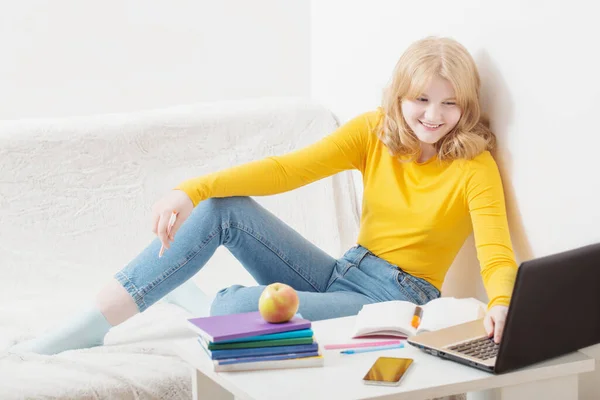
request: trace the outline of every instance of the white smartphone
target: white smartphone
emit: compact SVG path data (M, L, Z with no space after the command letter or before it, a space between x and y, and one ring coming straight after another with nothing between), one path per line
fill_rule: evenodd
M386 357L379 357L371 367L364 377L363 382L370 385L394 386L398 386L408 370L413 363L413 359L408 358Z

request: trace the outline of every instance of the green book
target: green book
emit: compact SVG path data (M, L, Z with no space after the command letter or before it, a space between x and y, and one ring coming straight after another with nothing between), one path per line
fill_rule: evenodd
M224 344L208 342L201 337L201 339L209 350L216 350L237 349L252 348L267 347L284 346L308 344L312 344L314 342L313 337L303 337L295 338L277 339L269 340L253 341L230 343L224 343Z

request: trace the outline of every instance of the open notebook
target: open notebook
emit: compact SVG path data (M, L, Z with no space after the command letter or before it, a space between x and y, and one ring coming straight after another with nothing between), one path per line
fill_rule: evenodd
M485 316L485 305L474 298L459 299L451 297L442 297L433 300L422 306L422 313L421 322L418 329L412 328L411 323L417 304L405 301L389 301L364 305L356 318L354 337L373 336L396 336L405 337L428 331L433 331L466 322L472 321Z

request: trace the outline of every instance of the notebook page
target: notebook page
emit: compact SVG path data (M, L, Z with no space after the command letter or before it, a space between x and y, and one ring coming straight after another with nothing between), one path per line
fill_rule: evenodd
M418 330L420 332L437 330L475 320L481 317L482 303L475 299L471 298L458 299L451 297L442 297L429 302L423 307L424 311L422 320Z
M398 333L411 334L413 330L410 326L411 319L414 313L415 304L404 301L388 301L364 305L357 316L356 323L356 327L354 336L358 336L373 333L384 334L388 334L392 331Z

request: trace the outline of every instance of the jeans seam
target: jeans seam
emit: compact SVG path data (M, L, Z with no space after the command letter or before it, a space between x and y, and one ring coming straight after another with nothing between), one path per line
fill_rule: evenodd
M142 293L133 282L130 278L121 271L118 271L115 276L118 281L123 285L126 290L132 297L134 301L140 310L141 311L146 310L147 306L144 300L144 296ZM129 290L128 288L129 287L133 290Z
M373 255L368 249L364 248L362 248L361 252L356 256L354 256L352 260L349 260L351 263L352 264L356 266L359 266L363 259L368 255Z
M220 233L227 228L234 228L246 233L262 244L270 250L276 255L293 270L308 283L318 292L322 292L317 286L315 282L310 279L296 266L291 263L268 241L264 241L257 237L251 229L240 224L228 222L218 227L215 231L211 232L207 238L200 245L197 249L193 249L189 256L180 264L167 270L159 277L144 287L144 289L140 291L141 296L145 296L164 281L185 266L191 260L212 240Z
M201 250L205 247L221 232L226 228L223 225L218 227L215 231L211 232L206 239L199 244L198 248L192 250L188 255L183 261L183 262L163 272L160 276L150 283L144 287L144 288L141 292L143 296L147 295L149 293L163 282L182 268L189 263L188 262L198 255Z
M410 279L407 273L399 269L398 274L395 279L398 287L400 291L404 294L407 299L410 299L411 302L419 303L419 299L416 298L415 293L411 293L405 285L406 284L407 284L409 279ZM413 289L412 286L411 289Z
M344 269L342 270L341 277L344 277L351 268L353 267L357 268L358 266L359 265L352 262L348 262Z
M400 291L403 293L405 297L409 299L414 300L414 296L413 296L409 293L401 282L400 279L401 274L399 273L396 278L396 282Z
M422 301L425 303L440 296L436 295L436 297L425 288L420 287L419 285L412 281L413 278L420 279L413 276L403 271L404 277L401 283L399 278L400 274L399 272L398 277L396 280L398 285L401 290L407 297L411 298L417 302ZM405 285L409 287L413 295L411 295L408 289Z
M439 297L439 291L432 285L428 282L422 278L419 278L411 275L413 280L410 284L414 289L417 289L424 293L428 300ZM425 286L422 286L421 283L425 283ZM418 282L413 281L415 280Z
M425 304L429 299L429 295L421 288L412 281L409 277L405 282L412 290L419 299L419 300L424 302Z
M329 279L326 287L325 292L329 292L330 287L340 278L343 278L352 267L357 267L357 265L350 261L346 259L343 261L347 261L344 264L343 269L339 272L335 278L336 279L332 279L334 274L336 276L336 272L337 264L334 268L334 272L333 270L332 275ZM339 264L339 260L335 262Z
M290 262L288 258L278 249L269 241L258 236L255 233L252 229L239 223L230 223L230 226L246 233L262 244L271 251L278 257L294 271L308 283L318 292L323 292L312 279L304 273L300 267Z

